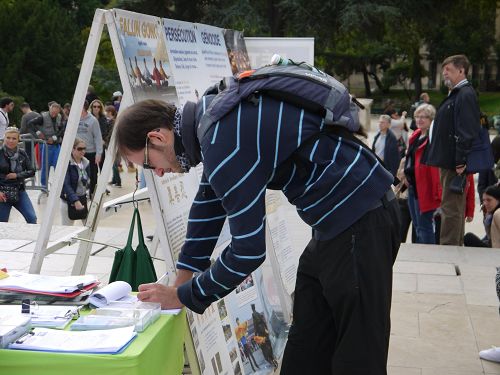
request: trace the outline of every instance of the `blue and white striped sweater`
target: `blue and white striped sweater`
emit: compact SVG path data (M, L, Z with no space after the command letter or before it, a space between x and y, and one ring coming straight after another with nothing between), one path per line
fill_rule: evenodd
M265 260L265 190L270 187L283 190L289 201L296 206L300 217L315 229L318 239L332 238L353 224L390 188L393 178L377 161L371 153L359 145L332 135L323 137L301 149L301 155L306 162L302 163L306 173L300 173L293 163L282 164L308 138L319 131L323 124L320 117L286 103L262 95L257 105L245 101L229 113L208 131L201 144L204 167L203 178L190 212L186 239L176 267L197 272L193 279L177 289L181 301L193 311L201 313L213 302L231 292L240 282ZM229 221L232 241L214 264L210 266L210 257L226 217Z

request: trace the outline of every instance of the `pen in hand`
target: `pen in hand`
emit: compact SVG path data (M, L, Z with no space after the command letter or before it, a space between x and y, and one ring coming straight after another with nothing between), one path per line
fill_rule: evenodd
M166 278L167 280L165 284L168 284L168 272L167 272L159 278L155 283L158 284L162 283L162 281Z

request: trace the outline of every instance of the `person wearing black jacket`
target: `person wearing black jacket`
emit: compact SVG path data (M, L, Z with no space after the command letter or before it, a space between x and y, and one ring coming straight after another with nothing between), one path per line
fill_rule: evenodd
M37 218L32 204L28 195L25 190L24 179L34 176L35 172L30 161L28 156L24 150L18 148L20 133L18 129L14 127L7 127L5 133L3 146L0 150L0 222L8 222L10 213L12 207L16 208L23 216L28 224L36 224ZM6 194L2 193L2 186L10 188L19 191L19 197L17 202L8 201Z
M74 142L71 157L64 181L63 187L60 195L61 201L61 224L72 226L75 221L70 219L68 213L68 205L74 206L76 210L83 210L86 206L86 193L90 178L90 161L84 157L86 150L86 146L85 142L77 137Z
M480 125L480 114L477 96L472 86L466 77L470 66L470 62L465 55L454 55L445 59L442 64L444 83L449 87L450 92L440 105L435 118L430 137L431 142L423 157L423 164L440 167L440 180L442 187L442 216L440 244L445 245L463 245L464 232L466 195L451 192L449 186L453 178L464 173L467 166L467 158L474 140L479 137Z
M391 118L389 115L381 115L379 121L379 132L375 137L372 145L372 149L383 162L386 169L390 171L394 177L396 175L401 159L398 147L398 142L394 133L390 130Z

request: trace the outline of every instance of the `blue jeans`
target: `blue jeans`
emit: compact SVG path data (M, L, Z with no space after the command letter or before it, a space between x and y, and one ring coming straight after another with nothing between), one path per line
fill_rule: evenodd
M41 144L41 182L42 186L47 187L47 180L49 173L51 167L56 167L57 162L60 150L60 145L58 144L49 145ZM46 166L45 161L46 156L48 159L48 169L46 172ZM48 148L48 154L46 149ZM47 152L47 157L46 155Z
M23 216L28 224L36 224L37 220L36 214L30 199L26 191L22 190L24 191L20 191L19 197L19 201L15 204L0 202L0 222L8 222L10 213L12 207L16 208Z
M424 213L420 213L419 203L415 196L414 188L409 186L408 195L408 204L413 225L416 231L417 239L416 243L429 244L435 244L435 235L433 221L433 214L435 210L428 211Z

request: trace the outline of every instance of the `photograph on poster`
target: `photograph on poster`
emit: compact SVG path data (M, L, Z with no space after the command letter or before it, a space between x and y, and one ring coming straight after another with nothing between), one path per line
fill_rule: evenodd
M225 324L222 326L223 330L225 339L227 342L232 336L232 332L231 328L229 324Z
M193 313L190 310L186 309L186 312L189 324L191 326L193 325L194 321Z
M237 294L246 290L249 288L254 286L254 283L252 275L249 275L236 289L235 291L236 293Z
M237 375L242 375L241 368L239 361L237 361L234 365L234 374Z
M227 316L227 309L224 300L220 300L217 304L220 318L221 321L225 319Z
M216 363L215 357L212 357L211 359L212 369L213 367L213 372L215 375L219 374L219 373Z
M233 345L229 351L229 355L230 355L231 362L235 362L233 361L237 360L237 353L235 345L234 347Z
M206 367L203 355L201 351L202 350L198 351L198 359L200 367L201 374L202 373L204 372Z
M251 69L250 62L247 52L244 37L242 32L236 30L226 29L224 31L224 37L226 45L228 56L232 71L233 75L239 72Z
M222 369L222 364L220 356L220 354L218 351L215 356L216 364L217 362L217 367L219 371L219 373L222 373L223 367Z
M120 43L132 93L135 101L147 99L159 99L173 103L178 103L176 91L173 83L171 67L166 47L161 18L116 9L115 18L118 29Z
M199 339L196 327L193 327L191 333L192 331L192 336L195 347L198 347L199 345Z
M254 299L245 304L240 304L241 300L237 294L231 294L225 299L238 347L239 355L241 359L242 371L245 375L250 374L272 374L277 365L277 361L283 354L288 327L284 319L284 315L276 293L276 286L272 278L272 268L267 259L263 266L253 273L254 286L239 294L243 294L253 289L256 294Z

